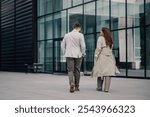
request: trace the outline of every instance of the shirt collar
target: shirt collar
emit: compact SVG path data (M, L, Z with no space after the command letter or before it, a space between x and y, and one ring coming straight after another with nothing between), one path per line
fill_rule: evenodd
M73 32L79 32L75 29L73 29Z

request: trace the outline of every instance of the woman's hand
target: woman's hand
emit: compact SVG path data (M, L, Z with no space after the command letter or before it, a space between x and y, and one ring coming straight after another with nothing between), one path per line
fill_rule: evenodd
M96 64L97 60L96 56L95 58L94 56L94 66Z

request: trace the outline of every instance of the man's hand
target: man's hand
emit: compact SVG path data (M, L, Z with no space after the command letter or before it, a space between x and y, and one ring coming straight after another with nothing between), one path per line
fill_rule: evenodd
M87 54L82 54L83 59L86 55Z

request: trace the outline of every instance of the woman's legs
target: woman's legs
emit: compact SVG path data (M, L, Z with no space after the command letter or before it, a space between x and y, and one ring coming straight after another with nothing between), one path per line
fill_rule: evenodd
M99 78L98 76L97 81L97 91L102 91L103 81L100 76Z
M111 77L110 76L106 76L105 78L105 82L104 91L107 92L109 91L111 81Z

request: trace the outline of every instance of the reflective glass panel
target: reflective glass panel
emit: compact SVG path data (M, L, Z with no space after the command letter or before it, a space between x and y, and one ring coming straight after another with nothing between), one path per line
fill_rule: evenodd
M37 2L38 6L37 5L38 9L38 16L44 15L45 2L44 0L39 0L37 1L38 3Z
M51 13L53 12L53 0L45 0L46 2L45 3L46 5L45 6L46 6L46 14ZM44 1L44 0L43 0Z
M127 59L128 71L128 76L144 77L144 59L145 61L144 56L145 52L144 51L144 37L143 35L144 33L142 28L130 28L132 29L128 29L127 32L127 43L128 47L127 45L128 49L127 47L128 51L127 49L128 55Z
M95 31L95 2L93 2L91 3L85 4L84 9L84 33L91 33Z
M113 53L115 57L116 61L116 63L120 71L119 77L120 76L125 76L126 74L126 41L125 30L120 30L112 32L113 42Z
M95 45L95 40L96 40L94 35L92 34L88 35L85 36L86 50L86 55L84 59L84 73L86 74L87 73L88 75L88 72L91 72L94 64L94 59Z
M146 16L146 23L147 25L150 24L150 0L146 0L146 6L145 4L146 8L145 7L146 12L145 14Z
M97 25L96 23L97 28L97 32L99 32L100 31L102 27L108 27L109 29L109 21L110 23L109 16L109 0L99 0L95 3L98 3L96 4L97 6L97 10L96 8L97 12L97 17L96 15L97 21Z
M148 77L150 78L150 27L149 25L146 29L146 66L147 72L146 70L147 76Z
M46 50L45 61L45 71L48 72L53 72L53 41L51 40L49 40L45 42L46 44L45 45L45 50L46 48L45 52Z
M53 37L53 26L52 15L47 15L49 16L46 16L45 26L46 30L45 31L46 35L46 39L52 39Z
M63 9L71 7L71 4L72 0L62 0L63 2Z
M45 59L44 61L45 57L45 46L44 41L40 41L39 43L38 41L38 63L40 63L44 65L45 67ZM43 72L45 68L43 66Z
M58 13L55 13L54 16L54 38L59 38L64 36L66 32L66 11L62 11Z
M71 31L73 28L74 23L77 22L79 22L83 27L83 9L82 8L84 7L80 6L78 7L72 8L68 10L68 28L69 30L67 31Z
M38 20L38 40L44 40L45 36L44 37L45 28L44 21L44 17L40 18Z
M95 1L93 0L84 0L84 3L92 1Z
M61 41L54 41L54 71L59 72L66 72L66 61L65 57L64 57L60 47L61 43Z
M126 23L125 18L126 20L125 15L125 0L111 0L111 29L118 29L125 28L125 21Z
M128 26L127 24L128 27L140 26L144 25L144 0L127 0L127 22Z
M73 6L75 6L83 3L83 0L73 0Z

